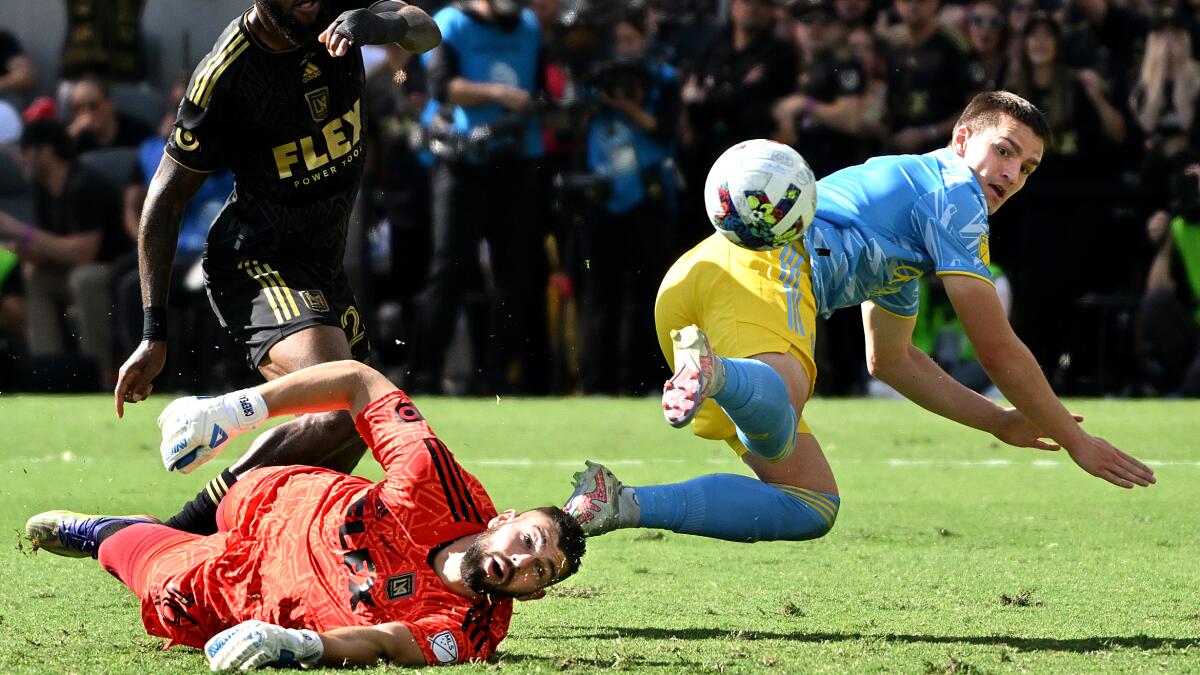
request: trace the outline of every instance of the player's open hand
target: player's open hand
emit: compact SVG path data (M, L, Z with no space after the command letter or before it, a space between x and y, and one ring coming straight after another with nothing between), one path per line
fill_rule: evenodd
M257 620L249 620L221 632L209 639L204 648L212 672L220 672L238 670L243 671L264 667L274 667L311 666L316 665L324 651L323 641L314 631L289 629Z
M1066 448L1073 461L1086 471L1091 474L1123 488L1131 488L1136 485L1144 487L1156 483L1154 472L1142 462L1118 449L1103 438L1085 435L1083 441Z
M1052 451L1061 449L1060 445L1054 442L1035 424L1016 408L1005 408L999 425L993 433L1000 440L1010 445ZM1076 422L1082 422L1084 418L1080 415L1072 414Z
M160 451L163 464L168 471L178 470L182 473L189 473L214 457L224 448L227 442L241 433L255 428L268 418L268 413L262 397L252 388L214 398L206 397L187 397L176 399L162 411L157 422L162 432Z
M144 339L121 367L114 393L115 408L118 418L123 417L125 403L135 403L146 399L152 391L154 378L160 373L165 363L167 346L165 341Z

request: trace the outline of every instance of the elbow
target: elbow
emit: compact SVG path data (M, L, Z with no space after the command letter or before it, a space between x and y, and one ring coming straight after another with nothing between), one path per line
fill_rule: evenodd
M422 54L439 46L442 41L442 35L439 27L434 21L422 12L422 16L411 24L408 33L402 45L411 52L415 54Z
M866 364L868 372L872 377L886 382L888 379L888 375L890 363L881 353L873 350L868 350L866 357Z

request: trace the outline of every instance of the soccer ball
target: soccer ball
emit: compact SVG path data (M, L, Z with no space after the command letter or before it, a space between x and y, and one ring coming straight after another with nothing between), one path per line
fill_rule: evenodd
M762 138L739 143L726 150L714 163L707 177L704 192L706 210L715 229L735 244L748 249L762 251L779 249L800 238L814 217L816 205L815 177L810 167L797 151L786 145Z

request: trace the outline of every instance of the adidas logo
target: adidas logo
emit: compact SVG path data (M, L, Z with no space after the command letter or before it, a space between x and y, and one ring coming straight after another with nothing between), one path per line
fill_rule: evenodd
M315 64L308 62L310 63L305 63L304 71L302 77L302 83L307 83L315 79L321 75L321 71Z

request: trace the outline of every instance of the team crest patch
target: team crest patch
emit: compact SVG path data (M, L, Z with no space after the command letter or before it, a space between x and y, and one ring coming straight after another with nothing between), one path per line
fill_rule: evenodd
M981 235L979 241L979 257L985 265L990 265L990 252L989 239L988 235Z
M329 306L322 291L318 290L301 290L299 293L303 301L309 308L315 312L325 312L329 311Z
M386 586L387 595L390 600L396 600L405 598L413 595L414 589L414 572L409 572L400 575L389 577Z
M318 123L324 122L329 115L329 108L330 108L328 87L322 87L306 93L305 97L308 103L311 116L314 121Z
M456 663L459 657L457 644L453 634L447 630L439 633L427 639L430 645L432 651L439 664L445 664Z

